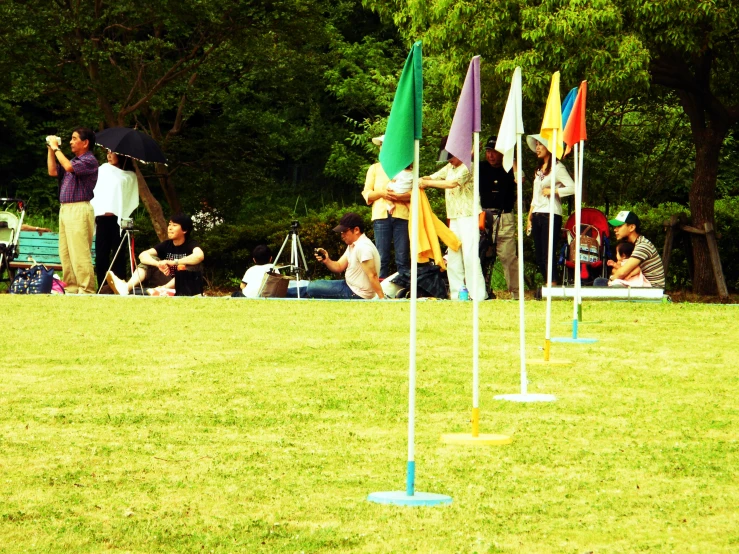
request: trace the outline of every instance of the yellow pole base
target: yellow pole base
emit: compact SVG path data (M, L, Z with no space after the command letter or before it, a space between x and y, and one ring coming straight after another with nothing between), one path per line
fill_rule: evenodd
M564 366L573 365L573 362L570 360L532 360L526 359L526 365L553 366Z
M544 361L549 361L550 359L550 352L551 342L549 339L545 339L544 350Z
M479 437L479 408L474 408L473 406L472 413L472 417L471 421L472 425L472 431L471 435L474 437Z
M480 434L477 436L467 433L456 433L452 434L443 434L440 441L446 444L478 446L485 446L506 445L512 443L512 439L510 436L497 434Z

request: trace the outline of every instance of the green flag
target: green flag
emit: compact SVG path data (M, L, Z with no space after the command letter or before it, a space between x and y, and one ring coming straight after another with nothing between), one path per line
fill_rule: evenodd
M400 78L388 121L384 141L379 158L383 169L389 178L393 178L414 161L414 141L422 138L422 92L423 86L421 41L417 41L413 46L407 58Z

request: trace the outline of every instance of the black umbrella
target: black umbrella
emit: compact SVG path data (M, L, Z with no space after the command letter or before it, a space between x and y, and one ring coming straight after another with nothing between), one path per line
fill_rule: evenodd
M156 141L148 135L134 129L122 127L113 127L96 133L96 142L102 146L117 154L127 156L140 161L147 162L167 163L167 160Z

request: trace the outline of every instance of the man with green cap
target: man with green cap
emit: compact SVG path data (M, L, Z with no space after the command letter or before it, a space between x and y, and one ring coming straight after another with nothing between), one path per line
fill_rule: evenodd
M614 227L614 233L618 241L627 241L634 244L634 251L622 266L613 268L610 280L622 279L628 276L634 269L639 268L644 276L653 287L663 289L665 285L665 274L662 259L653 244L641 234L640 221L637 215L629 211L622 211L613 219L609 220L609 224Z

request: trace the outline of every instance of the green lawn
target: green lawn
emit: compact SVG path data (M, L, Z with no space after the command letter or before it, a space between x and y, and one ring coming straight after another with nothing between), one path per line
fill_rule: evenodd
M468 430L471 401L471 303L419 302L417 445L417 490L452 495L452 506L408 509L367 503L367 493L405 488L409 303L54 297L0 297L4 323L0 407L0 552L572 552L739 552L739 434L737 306L592 302L584 306L585 319L607 322L581 325L581 335L600 339L593 345L553 345L551 357L572 359L573 367L530 367L530 391L557 394L552 404L518 404L495 401L493 395L518 391L518 304L494 300L481 305L481 431L513 434L512 445L476 448L440 444L440 434ZM545 302L527 302L528 355L541 360ZM568 336L572 304L554 302L553 336Z

